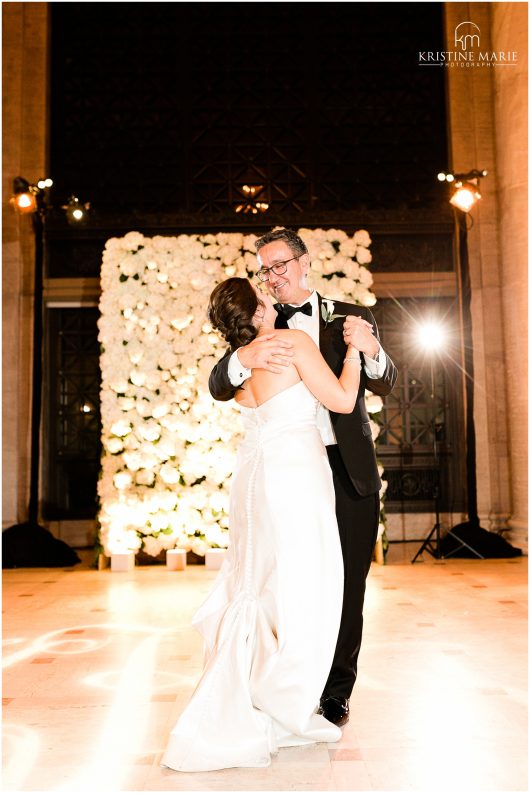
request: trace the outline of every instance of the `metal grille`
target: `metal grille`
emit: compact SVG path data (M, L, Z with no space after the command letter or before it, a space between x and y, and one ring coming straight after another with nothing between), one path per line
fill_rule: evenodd
M455 302L448 299L407 299L381 300L373 307L383 344L400 370L398 381L392 393L384 399L384 410L376 417L380 423L377 454L384 466L388 486L385 503L388 512L428 511L432 509L435 491L439 488L442 511L454 511L462 509L464 502L464 486L462 382L459 363L458 313ZM440 321L448 331L443 349L436 353L426 353L417 341L420 324L430 320Z
M47 445L45 471L45 518L52 519L77 518L94 518L97 511L97 484L100 455L100 380L97 320L99 313L96 308L63 308L47 310L48 346L46 429Z

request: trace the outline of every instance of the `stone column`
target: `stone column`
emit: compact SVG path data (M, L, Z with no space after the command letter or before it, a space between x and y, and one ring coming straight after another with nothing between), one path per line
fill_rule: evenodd
M511 145L507 137L496 142L495 111L497 103L495 95L498 82L513 79L508 75L497 75L497 70L516 70L512 66L498 67L478 64L474 66L446 65L450 154L450 167L456 172L466 172L474 168L489 170L489 174L481 183L482 200L471 212L473 224L468 233L469 262L472 293L472 306L475 400L474 417L476 434L478 510L482 526L490 529L505 528L512 513L513 477L509 427L512 406L511 381L507 368L507 337L511 334L507 313L507 301L503 298L514 290L521 278L516 264L512 263L509 272L503 268L503 234L501 223L503 200L506 205L515 197L504 180L511 184L512 175L498 166L499 148L505 149ZM491 38L492 8L489 3L446 3L445 7L446 51L459 51L455 39L455 26L464 21L471 21L480 28L480 41L474 43L475 61L479 62L479 53L491 52L499 43ZM525 134L517 119L511 118L511 135L520 141ZM518 4L501 3L500 6L512 6L512 18L526 15L526 9ZM521 55L525 52L520 35ZM507 45L509 36L503 34L503 40ZM516 380L521 388L522 376Z
M491 5L491 37L493 50L517 52L517 66L497 67L493 71L496 165L497 173L501 278L501 292L504 322L504 368L507 386L507 416L508 420L511 497L510 540L518 547L527 547L528 519L528 444L528 344L527 340L528 322L528 179L527 133L528 129L527 31L528 13L527 4L499 2Z
M3 346L3 528L26 519L29 495L29 479L32 337L34 254L34 239L31 216L17 216L9 202L15 176L21 176L33 183L46 176L48 93L48 3L4 3L2 7L3 34Z

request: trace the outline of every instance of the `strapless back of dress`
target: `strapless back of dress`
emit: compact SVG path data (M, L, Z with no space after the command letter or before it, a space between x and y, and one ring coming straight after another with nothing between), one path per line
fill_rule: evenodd
M316 415L319 403L303 382L299 382L279 392L256 408L249 408L239 405L246 431L256 426L267 427L271 430L284 427L288 431L294 430L299 426L316 426Z
M340 621L343 587L343 563L334 508L334 490L327 455L316 425L318 402L301 381L279 393L257 408L240 408L245 431L232 484L230 512L230 546L215 585L193 620L205 640L206 659L204 671L190 702L174 728L161 764L180 771L204 771L237 766L258 767L268 765L279 747L340 739L341 731L315 712L332 662Z

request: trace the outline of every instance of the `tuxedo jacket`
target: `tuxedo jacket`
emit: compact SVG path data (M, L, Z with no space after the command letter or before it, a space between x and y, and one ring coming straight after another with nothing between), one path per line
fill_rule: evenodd
M362 367L358 394L353 412L346 414L341 414L330 411L331 420L340 453L352 483L359 495L365 496L379 491L381 484L376 462L375 450L365 400L365 389L383 397L392 390L397 378L397 370L385 349L386 367L383 376L377 379L368 378ZM322 298L318 294L320 328L319 339L320 352L336 376L340 375L347 349L343 336L344 319L338 318L326 324L322 316L321 308ZM231 384L228 375L228 362L233 350L228 350L223 358L219 360L211 372L209 380L209 390L215 400L227 401L233 398L237 389ZM333 314L356 315L372 324L375 336L379 340L378 330L374 317L368 308L334 300Z

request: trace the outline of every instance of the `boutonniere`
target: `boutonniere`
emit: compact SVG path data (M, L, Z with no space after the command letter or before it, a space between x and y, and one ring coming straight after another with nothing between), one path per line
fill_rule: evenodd
M338 318L343 318L347 315L337 314L333 313L335 302L328 299L322 299L321 306L321 314L323 319L325 323L325 327L334 320Z

